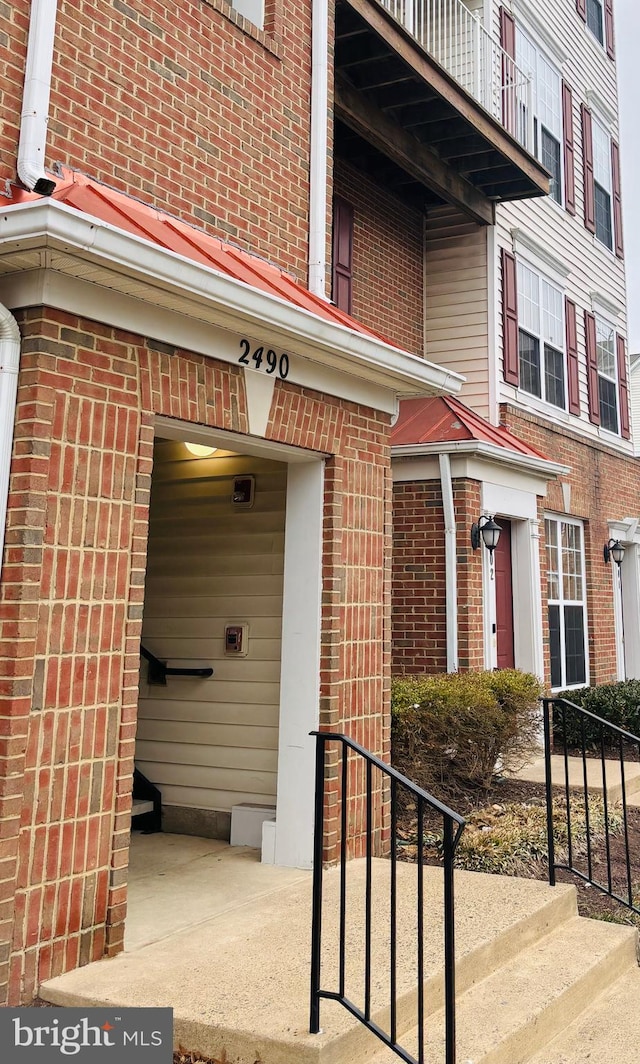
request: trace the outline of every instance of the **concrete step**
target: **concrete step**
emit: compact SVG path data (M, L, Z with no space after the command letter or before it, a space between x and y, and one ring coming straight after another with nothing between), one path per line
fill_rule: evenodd
M606 782L607 797L610 802L617 802L622 800L622 777L619 760L605 759L604 779L601 758L586 758L588 789L601 795L604 791ZM624 778L627 801L630 806L640 806L640 762L624 762ZM544 785L545 781L545 766L544 757L539 757L513 774L511 778ZM569 787L582 790L584 786L584 773L582 757L567 757ZM559 786L565 786L565 760L563 756L555 754L551 756L553 784Z
M321 1034L309 1035L310 879L293 883L283 880L283 887L222 912L172 936L48 981L40 988L41 997L55 1004L84 1006L106 1004L174 1007L176 1044L234 1064L252 1064L259 1057L269 1064L360 1064L379 1051L381 1043L334 1001L321 1002ZM552 889L543 882L464 872L456 872L458 988L461 993L480 983L502 965L516 963L518 955L576 919L575 887L562 885ZM408 1030L416 1023L415 914L416 866L402 863L398 867L398 978L400 1030ZM389 967L389 862L373 861L373 1017L383 1022L388 1009ZM425 972L427 1013L440 1009L443 1001L442 870L425 868ZM346 994L357 1003L362 1001L361 969L363 950L365 861L353 860L348 865L349 935ZM325 987L334 988L337 979L338 869L330 869L325 878L323 975Z
M575 917L526 949L457 998L457 1036L458 1060L463 1064L524 1064L534 1058L538 1064L553 1064L547 1052L549 1043L581 1016L586 1004L610 989L613 982L624 972L632 977L640 975L636 962L636 936L633 929ZM439 1064L443 1059L443 1016L436 1013L427 1024L425 1043L425 1064ZM402 1039L402 1045L417 1058L418 1032L415 1028ZM392 1064L395 1055L385 1050L373 1057L375 1064ZM566 1059L581 1064L592 1058L579 1054ZM560 1055L553 1061L564 1062L566 1057ZM618 1058L610 1055L607 1064ZM558 1053L565 1052L563 1041Z
M530 1064L610 1064L638 1064L640 1051L640 969L634 968L623 975L592 1003L559 1035L540 1052L532 1058Z
M154 805L153 801L134 798L132 804L132 817L155 811L154 810Z

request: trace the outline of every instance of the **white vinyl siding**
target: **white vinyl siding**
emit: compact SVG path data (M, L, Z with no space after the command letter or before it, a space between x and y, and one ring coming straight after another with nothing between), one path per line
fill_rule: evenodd
M193 459L179 442L158 441L155 450L142 643L157 657L176 667L211 664L215 673L210 679L168 677L166 687L148 685L146 664L142 661L135 763L161 789L164 805L226 811L240 802L275 804L277 767L286 467L280 463L218 452L209 459ZM248 656L235 658L224 653L224 626L242 623L249 625ZM236 510L230 502L234 475L255 475L255 501L251 510Z
M521 14L524 23L529 12L536 15L536 26L544 27L545 37L539 42L573 91L573 124L575 159L575 216L544 197L500 205L496 212L497 273L501 247L514 254L514 231L527 236L565 267L566 273L554 278L576 307L579 380L580 415L571 418L571 427L587 439L601 438L600 427L589 422L589 408L584 313L593 311L595 302L601 302L608 310L618 333L626 336L626 297L624 264L585 228L581 104L587 104L597 122L600 111L607 117L607 133L617 141L618 127L616 118L618 110L615 66L575 12L552 0L516 0L513 6L517 21ZM520 404L524 407L538 409L520 390L504 381L502 358L502 317L500 304L496 322L496 347L498 363L499 401ZM492 33L498 40L500 32L500 3L495 0L492 9ZM570 415L546 406L544 415L565 425ZM620 438L618 446L631 452L630 444Z
M429 211L426 226L425 289L425 357L430 361L464 375L466 379L460 396L463 402L482 416L489 416L487 356L488 336L487 233L486 228L470 221L454 209L446 207Z

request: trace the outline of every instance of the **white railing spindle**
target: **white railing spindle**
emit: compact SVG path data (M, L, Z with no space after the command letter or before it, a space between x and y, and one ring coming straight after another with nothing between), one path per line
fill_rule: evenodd
M533 122L531 81L487 30L477 16L469 10L461 0L377 0L414 38L420 46L442 66L529 151L533 152Z

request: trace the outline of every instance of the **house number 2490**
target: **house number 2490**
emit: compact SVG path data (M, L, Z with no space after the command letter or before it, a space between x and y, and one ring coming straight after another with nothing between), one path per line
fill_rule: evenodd
M238 360L241 364L262 370L268 374L276 373L283 381L289 375L289 356L285 353L279 355L272 349L267 349L263 346L257 346L253 352L250 342L246 339L241 339L240 346L242 353Z

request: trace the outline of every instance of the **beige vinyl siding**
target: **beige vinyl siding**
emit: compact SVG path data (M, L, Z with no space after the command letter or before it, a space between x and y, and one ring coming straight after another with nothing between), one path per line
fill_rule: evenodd
M426 224L425 282L425 314L426 356L430 361L464 375L466 379L460 398L484 417L488 415L488 301L487 278L487 229L468 219L454 208L444 207L429 212Z
M499 206L497 210L497 232L498 256L502 246L513 252L512 229L522 230L566 266L568 273L563 285L566 296L576 303L580 385L581 414L579 418L557 410L553 406L538 404L537 411L592 438L606 438L609 443L616 439L589 423L588 410L584 310L593 311L593 300L599 295L620 309L620 315L607 315L621 334L626 335L626 303L624 263L595 239L585 228L583 220L584 196L582 149L581 104L591 107L595 118L600 117L589 93L594 91L617 119L612 125L599 118L613 139L618 140L616 67L593 37L577 14L574 3L560 6L555 0L528 0L521 5L512 4L516 19L521 11L525 15L521 24L551 61L559 67L558 58L547 43L526 20L526 11L532 8L565 58L560 72L573 91L576 211L575 218L549 198L522 201ZM502 319L499 311L497 343L501 399L527 406L532 404L526 394L505 383L502 374ZM494 4L494 33L499 37L499 3ZM621 447L628 448L627 441L621 441ZM554 281L551 271L546 273Z
M159 440L155 449L142 643L159 658L176 667L212 665L215 674L209 679L168 677L166 687L147 685L147 664L142 661L135 763L161 789L164 805L226 812L241 801L275 805L277 762L286 479L285 464L218 451L208 459L192 458L181 443ZM224 626L243 623L250 626L247 657L224 655ZM234 475L255 475L255 503L250 510L233 509L231 498Z

